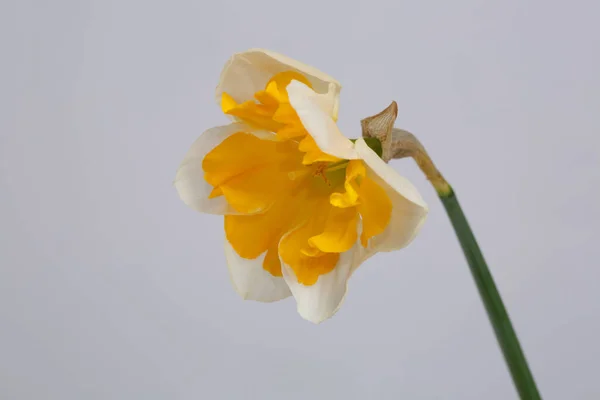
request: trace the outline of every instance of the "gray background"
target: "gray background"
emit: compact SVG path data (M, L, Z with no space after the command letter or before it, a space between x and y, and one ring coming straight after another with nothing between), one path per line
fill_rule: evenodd
M303 2L178 0L174 1L113 0L57 1L4 0L0 7L1 72L0 77L0 399L514 399L516 395L458 245L436 195L410 160L394 162L394 167L415 182L430 205L430 217L416 241L404 251L375 256L354 275L345 305L334 318L316 327L298 317L292 299L269 305L241 301L230 286L222 247L222 218L202 215L184 206L172 186L175 171L189 145L204 129L226 122L212 96L222 65L232 53L256 46L275 50L316 66L343 82L340 125L347 137L359 136L359 119L379 111L395 98L401 110L397 124L418 134L458 193L503 294L545 399L600 399L599 231L600 159L599 153L600 69L600 3L593 1L514 0Z

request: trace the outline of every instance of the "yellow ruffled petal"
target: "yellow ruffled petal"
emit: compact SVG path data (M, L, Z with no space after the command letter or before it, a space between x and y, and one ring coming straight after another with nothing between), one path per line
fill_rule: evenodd
M362 217L363 225L361 236L361 243L363 247L367 247L369 239L384 232L390 221L392 210L392 203L384 189L371 179L365 176L362 180L359 191L359 201L357 207L358 211Z
M341 159L321 151L317 144L312 136L307 135L299 142L299 150L305 153L302 163L305 165L309 165L318 162L337 162L341 161Z
M281 237L291 230L298 217L297 213L289 212L300 207L300 198L295 196L290 192L281 192L280 197L270 208L261 214L249 215L225 215L225 228L226 238L239 256L248 259L253 259L266 252L263 262L263 268L274 276L281 276L281 266L278 253L278 247Z
M263 262L263 268L267 271L272 275L278 277L282 277L282 270L280 261L278 253L278 240L272 242L272 244L267 251L265 258Z
M346 208L330 207L330 212L322 234L311 237L308 241L309 245L312 246L325 253L340 253L349 250L356 242L358 236L357 232L358 214L356 208Z
M365 176L366 172L363 162L360 160L350 160L346 169L346 176L344 186L346 191L343 193L331 193L330 200L331 204L337 207L343 208L356 206L358 202L359 180Z
M206 155L202 163L202 167L205 173L204 179L215 188L210 196L216 196L221 192L233 208L240 213L251 214L269 208L283 193L295 184L288 177L288 172L292 171L301 167L300 159L303 155L297 151L297 147L291 142L279 142L268 140L263 140L253 135L239 132L230 136Z
M280 103L276 111L273 115L273 120L283 125L284 126L276 131L277 135L280 139L284 140L300 138L306 136L307 133L300 121L294 109L287 103Z
M222 143L225 139L242 131L262 137L264 137L264 132L259 132L244 124L236 123L209 129L200 135L200 136L191 146L177 170L174 185L182 201L187 205L198 211L206 213L222 215L226 214L237 213L215 187L206 181L202 166L205 156Z
M330 253L316 252L308 246L308 240L317 233L322 232L324 222L319 214L316 213L300 227L283 237L279 245L279 253L282 261L288 265L293 271L298 283L309 286L315 284L320 276L333 270L339 259L339 253Z
M230 96L226 93L223 93L221 103L222 111L226 114L234 116L256 128L274 132L283 127L284 125L273 120L272 116L275 111L272 106L257 103L253 101L249 101L239 104Z
M221 96L221 108L224 113L238 118L254 127L274 132L284 129L286 129L282 134L284 139L300 136L304 136L306 132L303 128L295 111L289 104L289 99L287 91L287 87L290 82L294 80L301 82L311 87L310 83L306 77L299 73L294 71L285 71L274 75L268 82L264 90L255 93L254 98L258 101L250 100L241 103L237 103L234 98L224 91Z
M287 87L292 80L296 80L306 85L312 89L312 86L309 81L305 76L300 73L293 71L286 71L274 75L269 81L266 86L265 91L273 96L277 98L280 103L289 103L289 99L287 91Z

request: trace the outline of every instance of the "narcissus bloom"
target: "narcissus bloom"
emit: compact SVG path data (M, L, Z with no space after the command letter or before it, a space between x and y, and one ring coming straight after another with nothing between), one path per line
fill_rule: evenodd
M206 130L194 143L177 171L175 185L182 200L189 206L201 212L224 215L225 253L234 288L243 298L266 302L276 301L294 295L300 315L316 324L332 316L340 306L346 293L347 281L358 266L376 252L397 250L404 247L413 239L427 214L427 208L415 187L391 168L361 139L352 142L340 132L336 124L341 86L337 81L316 69L279 54L264 50L251 50L233 56L223 69L216 95L223 112L233 120L231 124Z

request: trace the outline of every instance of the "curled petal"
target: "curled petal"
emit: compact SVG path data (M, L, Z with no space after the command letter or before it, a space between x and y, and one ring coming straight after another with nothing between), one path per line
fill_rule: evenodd
M235 290L243 299L264 302L274 302L289 297L291 293L284 279L280 276L275 276L263 267L263 262L267 252L254 259L246 259L239 256L228 241L225 239L225 253L230 277Z
M249 49L251 50L235 54L229 59L222 71L216 91L216 98L217 104L221 104L221 99L224 92L228 94L239 103L254 99L255 93L264 90L267 83L275 74L288 71L295 71L305 76L312 86L315 92L324 95L323 99L326 100L325 110L332 118L337 118L339 103L339 93L341 89L340 83L328 75L313 67L272 51L261 49Z
M312 90L307 86L298 81L292 81L287 87L290 103L295 110L303 125L306 130L316 143L318 147L322 152L341 159L354 159L358 158L353 143L340 132L333 118L323 111L319 95Z

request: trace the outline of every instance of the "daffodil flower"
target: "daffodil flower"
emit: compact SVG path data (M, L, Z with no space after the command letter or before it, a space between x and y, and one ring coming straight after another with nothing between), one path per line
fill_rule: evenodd
M360 264L377 252L397 250L406 246L415 236L426 217L427 207L416 189L409 181L398 174L371 149L363 139L351 140L342 135L336 124L339 102L340 83L314 68L279 54L264 50L251 50L233 56L225 66L216 93L222 111L233 120L230 124L206 130L192 146L177 171L175 186L184 203L201 212L224 215L225 254L234 288L245 299L267 302L275 301L294 295L300 315L307 320L318 323L332 316L339 308L346 294L348 279Z

